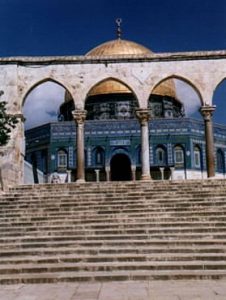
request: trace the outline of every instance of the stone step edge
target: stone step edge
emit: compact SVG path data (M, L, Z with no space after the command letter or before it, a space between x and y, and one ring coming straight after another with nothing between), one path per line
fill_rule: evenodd
M120 234L113 234L91 235L85 235L87 236L74 234L72 232L71 236L79 242L89 241L93 242L95 241L100 242L104 240L110 241L121 240L125 239L127 242L132 241L139 238L141 240L151 241L153 239L165 240L170 239L175 241L179 241L185 237L188 239L190 238L203 239L210 238L214 241L216 239L226 240L226 233L222 232L194 232L190 232L183 232L183 236L181 236L181 232L170 232L172 233L158 232L145 234L137 233L132 235L127 233ZM25 233L17 233L19 232L11 234L2 234L2 237L6 238L11 237L21 237L25 236L38 238L44 236L42 231L40 235L36 234L36 236L33 231L31 234ZM63 236L68 235L68 231L64 231L62 232L52 232L52 235L49 234L50 237L59 237Z
M178 233L207 233L216 234L224 232L226 235L226 226L221 226L213 227L215 226L208 227L204 226L190 227L176 227L178 226L172 227L162 227L154 226L149 228L143 227L139 228L115 228L113 229L109 228L103 229L87 228L79 229L74 226L64 226L60 227L54 226L38 227L25 228L21 227L22 228L12 228L12 227L1 229L1 235L4 236L4 233L8 233L21 234L25 235L31 233L29 234L43 233L43 231L47 231L49 233L55 233L56 231L62 235L69 231L71 233L73 233L78 236L81 235L90 236L90 235L99 237L108 235L112 236L116 236L120 234L130 234L134 235L139 234L143 234L150 237L150 234L162 233L163 234L171 232Z
M37 226L41 225L46 226L48 225L53 226L57 226L60 224L66 225L67 224L71 224L75 226L82 227L94 227L98 228L100 227L104 227L132 226L140 226L160 224L164 225L171 224L180 226L184 226L184 224L190 224L194 225L200 224L204 225L205 224L212 224L217 225L222 224L226 224L226 216L224 217L219 216L207 218L205 217L203 221L200 221L201 218L199 217L191 219L187 218L161 218L158 217L157 219L151 217L149 218L141 218L137 219L127 218L126 217L122 218L108 219L98 221L94 219L88 219L80 218L82 219L68 218L65 220L66 217L58 220L50 220L47 218L43 220L36 220L32 221L32 220L23 221L15 220L15 218L13 224L11 220L5 221L0 221L0 228L8 227L9 225L15 228L17 227L32 226Z
M164 254L166 253L146 254L146 253L137 255L137 253L133 254L117 254L117 256L114 254L108 254L104 253L98 256L94 254L92 255L88 254L80 255L76 255L76 253L58 255L57 257L53 252L52 256L45 256L41 257L38 255L27 255L19 258L3 257L0 262L1 268L5 267L5 265L10 266L19 267L24 264L25 265L38 264L43 265L55 263L55 264L62 263L81 263L85 264L90 263L101 263L106 264L110 263L123 264L132 262L138 264L142 263L146 264L167 262L172 264L177 262L182 264L193 263L205 264L222 265L226 264L226 257L224 254L216 253L200 253L202 254L194 253L179 253L178 255L170 253Z
M172 268L176 267L184 269L187 267L199 267L203 270L206 270L206 268L211 267L215 270L219 269L219 267L226 270L226 261L208 262L210 261L199 261L194 261L145 261L141 262L125 261L121 262L121 261L89 262L68 262L48 263L38 263L20 264L18 269L18 264L10 264L6 266L0 265L0 269L1 275L8 270L14 270L19 273L28 272L31 270L36 269L33 273L44 272L59 272L58 269L69 269L75 267L75 268L84 267L113 267L117 268L118 267L122 268L131 267L137 267L141 268L146 267L150 268L161 267ZM51 271L48 269L52 269Z
M39 275L31 273L26 275L24 274L19 274L8 276L4 276L0 275L0 284L10 284L43 283L71 282L78 282L87 281L92 282L99 281L97 282L110 281L141 280L199 280L197 279L203 280L210 279L214 280L219 279L226 279L226 272L214 270L215 271L184 271L180 270L179 272L177 271L133 271L127 272L123 271L99 272L100 273L94 272L67 272L65 275L65 272L60 273L56 274L50 273L45 273L44 276Z
M41 222L36 222L25 224L18 225L15 223L9 224L5 224L8 226L0 226L0 232L19 230L31 231L38 228L41 232L43 229L48 230L53 230L58 229L63 230L69 228L73 230L81 230L94 231L99 230L99 232L104 231L128 230L129 229L134 230L133 226L137 230L142 230L145 228L146 230L159 229L169 229L173 228L188 229L188 228L195 229L201 229L206 228L211 229L215 228L216 229L226 228L226 221L204 221L196 222L192 221L188 222L189 221L162 222L156 221L151 221L146 223L138 222L110 223L88 224L84 224L74 223L69 221L64 223L62 222L59 224L52 224L51 222L44 224Z
M130 239L128 243L128 240L124 240L118 239L112 241L106 240L82 240L78 241L78 239L70 236L55 237L47 236L43 236L41 237L28 237L20 238L19 236L17 241L14 237L10 237L6 239L0 237L0 242L6 246L10 246L18 243L19 245L34 244L32 243L39 244L47 244L45 243L54 244L59 244L67 242L70 243L70 242L75 243L81 248L81 244L85 246L93 247L92 244L96 245L97 244L102 248L110 248L117 246L124 247L124 244L126 244L126 248L138 246L142 249L144 243L145 247L156 246L162 246L160 247L169 246L174 247L178 246L205 247L221 246L226 245L226 239L211 239L207 238L202 240L203 239L188 239L190 240L184 239L175 240L169 239L170 240L152 239ZM10 240L14 240L13 244ZM130 246L131 243L134 246Z
M1 259L5 258L15 258L27 256L34 256L41 255L39 256L54 255L66 255L76 253L76 249L79 250L78 247L71 246L65 247L58 247L60 248L53 247L47 248L49 247L44 247L28 249L24 248L24 249L19 248L17 249L1 249L0 254ZM207 248L206 249L202 248L187 249L187 248L176 247L171 249L163 248L165 249L157 248L149 249L153 251L149 253L155 256L164 254L165 256L170 255L176 255L174 256L185 255L193 256L197 255L202 256L209 255L207 256L213 255L217 255L224 256L225 252L225 247ZM109 253L99 252L98 255L105 256L111 257ZM123 256L123 253L114 253L114 256L117 257ZM134 256L138 257L139 255L137 253L129 254L129 257ZM140 256L148 256L148 253L141 253ZM89 249L85 252L88 253ZM92 254L86 254L89 256ZM94 258L97 254L95 253ZM76 255L79 257L79 254ZM96 252L95 250L92 252ZM83 257L86 255L84 254Z

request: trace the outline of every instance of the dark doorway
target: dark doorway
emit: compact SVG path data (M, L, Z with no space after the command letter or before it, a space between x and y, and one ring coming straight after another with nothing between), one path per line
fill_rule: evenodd
M125 181L132 180L131 168L131 164L130 160L128 156L124 154L116 154L111 160L110 166L111 168L111 180L114 181Z

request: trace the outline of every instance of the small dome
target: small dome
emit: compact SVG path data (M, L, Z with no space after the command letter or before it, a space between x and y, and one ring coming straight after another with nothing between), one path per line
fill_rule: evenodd
M108 79L98 84L92 88L88 94L88 96L93 96L111 94L127 94L132 93L132 92L127 86L120 82L116 80L112 79ZM168 96L178 100L177 97L176 92L176 88L175 83L173 79L169 79L156 86L152 92L152 94L163 96ZM68 102L72 100L72 98L71 94L67 91L65 93L65 98L64 102Z
M104 56L123 55L149 55L153 53L152 51L145 47L141 45L131 41L119 39L109 41L98 46L87 53L86 56Z
M89 96L93 96L106 94L110 94L127 93L131 93L131 90L125 85L118 81L113 79L109 79L98 84L91 89L88 95Z
M89 96L93 96L107 94L115 94L132 93L132 92L127 86L122 83L118 81L113 79L109 79L98 84L91 89L88 95ZM169 79L156 86L152 92L152 94L163 96L168 96L177 99L176 92L176 88L175 83L173 79Z
M169 79L165 81L156 86L152 92L152 94L164 96L168 96L173 98L177 100L176 89L175 83L173 79Z

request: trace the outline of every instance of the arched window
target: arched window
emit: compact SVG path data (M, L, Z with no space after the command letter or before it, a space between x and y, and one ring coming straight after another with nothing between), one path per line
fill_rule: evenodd
M166 152L165 148L161 147L163 146L158 146L160 147L157 147L156 152L156 161L158 165L165 165L166 163Z
M137 164L139 164L140 166L141 162L141 147L140 144L137 148Z
M178 147L177 145L174 149L174 161L176 166L183 165L184 165L184 151L183 147L178 145Z
M201 166L201 151L199 147L200 146L195 146L194 149L194 164L195 168L200 168Z
M104 151L101 147L97 147L95 151L95 164L98 165L103 165L104 163Z
M217 152L217 171L221 173L224 173L225 171L225 165L224 156L224 152L220 149L218 149Z
M68 157L66 150L62 149L60 149L57 154L57 164L58 168L63 169L67 169L67 165Z

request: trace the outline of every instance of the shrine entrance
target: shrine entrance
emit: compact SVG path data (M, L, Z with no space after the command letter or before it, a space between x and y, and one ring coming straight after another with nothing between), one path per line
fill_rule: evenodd
M125 154L117 154L112 157L110 165L111 171L111 180L114 181L127 181L132 180L131 163L129 157Z

